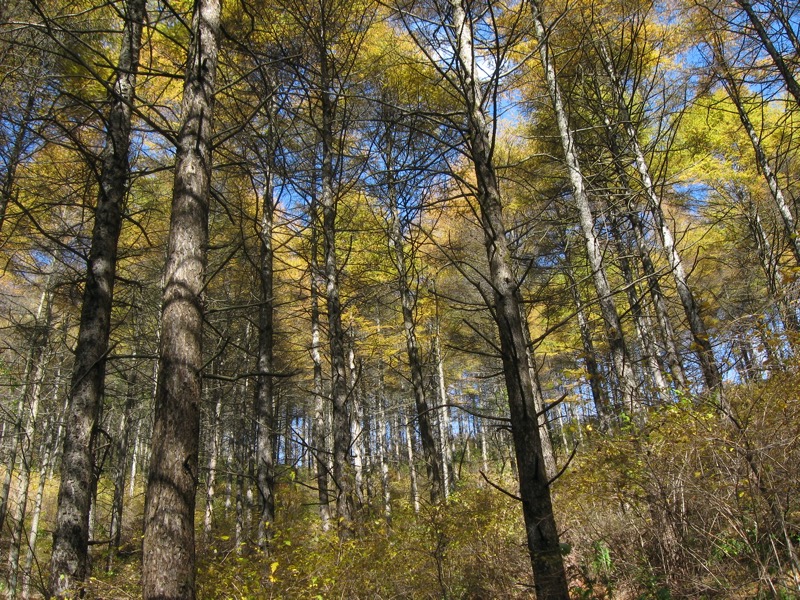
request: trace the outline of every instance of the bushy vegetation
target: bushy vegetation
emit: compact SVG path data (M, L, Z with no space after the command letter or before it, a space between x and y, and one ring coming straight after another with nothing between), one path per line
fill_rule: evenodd
M782 372L768 380L727 388L730 417L721 413L719 398L688 398L650 412L645 425L624 424L606 433L597 432L596 422L583 422L583 441L568 468L552 487L573 598L794 598L798 593L796 554L789 548L800 540L800 475L800 376ZM418 515L409 499L407 473L393 472L391 521L382 516L379 497L361 511L356 538L340 543L334 529L323 532L317 512L315 491L308 487L304 471L285 477L277 489L278 509L269 555L256 550L252 517L246 517L241 547L235 546L236 511L219 498L217 527L208 541L198 529L198 598L453 598L530 598L532 585L521 514L515 500L487 484L477 471L478 465L466 463L462 478L446 504L434 506L423 502ZM104 546L94 547L95 575L88 592L91 598L139 597L142 496L137 494L128 510L121 551L107 573ZM500 461L489 480L513 494L514 478L508 469L499 474ZM97 512L107 511L109 489L101 485ZM40 554L46 557L47 536L42 536Z

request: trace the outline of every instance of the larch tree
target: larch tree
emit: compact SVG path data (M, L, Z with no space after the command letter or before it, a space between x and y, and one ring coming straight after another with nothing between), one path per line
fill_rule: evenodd
M156 392L151 454L145 504L142 576L144 598L194 599L195 595L195 551L194 528L195 495L198 479L198 455L202 375L203 293L208 239L208 222L212 164L212 142L216 73L219 51L221 4L218 0L197 0L193 6L192 26L182 104L182 123L178 139L162 308L158 380Z
M459 133L462 139L464 155L470 162L474 183L474 192L488 266L489 307L497 328L510 414L510 420L519 477L519 489L537 598L569 598L568 589L543 453L528 335L519 282L515 273L503 212L503 201L495 161L495 121L491 111L496 108L505 69L509 68L513 44L518 41L522 24L521 16L512 9L494 2L469 4L460 0L451 0L445 3L399 5L400 18L428 60L437 70L457 109L453 123L462 123Z
M103 400L105 368L109 340L117 257L117 247L122 224L129 173L129 153L132 107L134 99L145 10L145 0L131 0L125 4L125 20L120 53L113 85L109 90L110 100L99 185L99 190L84 290L75 362L70 389L70 401L67 415L56 521L51 562L50 592L57 597L69 595L81 586L88 573L89 515L96 474L94 460L97 422Z

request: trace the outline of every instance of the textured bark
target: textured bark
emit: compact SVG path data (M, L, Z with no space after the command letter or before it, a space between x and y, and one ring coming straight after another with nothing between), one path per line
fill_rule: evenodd
M327 48L321 48L321 70L323 83L320 98L322 126L320 131L322 146L321 166L322 190L320 201L322 216L323 266L328 326L328 335L331 369L331 393L333 412L333 478L336 489L336 507L340 537L344 539L351 537L354 506L354 494L353 471L349 455L351 447L350 402L347 383L346 355L339 282L339 268L336 252L338 199L335 192L334 161L334 120L335 102L327 54Z
M126 5L125 26L109 114L100 180L100 191L97 203L82 306L66 423L56 521L53 537L50 588L51 594L59 598L74 592L88 575L89 516L95 467L93 454L97 420L99 415L104 391L105 365L109 337L118 244L129 172L128 156L131 125L131 111L138 67L145 8L145 0L129 0Z
M537 0L531 3L534 27L549 94L555 113L572 191L573 198L579 213L580 226L584 236L590 266L611 352L613 364L625 410L637 413L641 411L641 407L632 363L625 340L621 324L603 262L603 252L594 225L594 219L586 189L574 139L569 123L556 73L556 69L546 36L546 30Z
M196 0L193 11L192 34L182 106L182 124L178 141L162 310L158 383L156 392L151 456L145 503L142 584L144 598L194 599L195 595L194 511L198 472L198 451L203 358L202 351L203 311L202 300L208 240L208 203L211 173L211 142L221 6L219 0Z
M567 583L542 452L538 415L534 403L534 386L518 282L511 268L512 260L506 237L499 186L493 162L491 128L483 109L483 99L475 73L475 57L471 27L461 0L451 0L450 4L455 43L455 52L468 132L468 148L473 164L477 188L477 195L494 299L494 317L497 324L510 412L515 453L519 469L520 493L537 598L555 600L569 598Z

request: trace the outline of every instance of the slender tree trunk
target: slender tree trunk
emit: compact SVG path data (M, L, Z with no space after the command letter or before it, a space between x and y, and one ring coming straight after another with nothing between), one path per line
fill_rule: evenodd
M314 406L313 441L315 450L316 477L320 507L320 515L323 531L327 531L330 526L330 505L328 484L329 466L329 458L328 430L325 412L325 400L323 396L322 365L320 331L318 267L316 258L317 252L317 243L316 228L312 228L311 291L311 323L312 331L311 354L313 365L313 388Z
M503 220L501 198L492 155L491 127L483 111L482 97L475 71L475 55L471 30L462 0L451 0L452 22L456 42L455 49L459 77L463 82L462 92L465 103L470 155L473 163L477 185L477 196L489 268L489 275L494 294L494 317L497 323L512 426L512 433L519 470L520 493L537 598L550 600L569 599L569 593L550 495L549 483L542 454L538 414L534 405L534 384L531 378L532 368L523 317L519 286L511 267L511 256L506 237L507 231Z
M754 9L752 3L748 0L735 0L738 5L743 9L746 14L764 47L772 59L780 74L788 90L800 106L800 85L794 75L791 68L787 63L783 56L774 45L771 35L766 29L762 21ZM792 33L791 26L786 29Z
M273 462L274 416L274 315L273 248L272 243L275 205L272 186L272 175L269 171L265 177L265 188L262 206L262 216L259 230L260 246L260 296L258 338L257 371L258 375L255 388L255 398L257 485L259 496L260 514L257 530L258 544L261 551L266 551L275 515L274 489L275 485L275 471Z
M644 274L647 279L648 287L665 350L665 358L674 382L682 390L686 390L688 385L682 364L677 349L676 338L667 307L666 300L660 285L658 275L651 259L641 219L633 206L629 206L627 217L630 222L634 236L638 258L642 265Z
M114 558L120 547L121 539L125 489L125 480L127 469L128 451L131 438L131 419L136 399L137 387L137 369L134 364L132 373L128 376L125 405L120 420L117 437L115 441L116 449L116 463L114 469L114 494L112 504L110 529L110 543L106 567L106 571L112 571ZM135 362L137 353L135 349L133 353Z
M376 419L377 439L377 449L381 475L381 485L384 517L387 523L391 523L392 513L388 458L389 453L387 443L387 423L385 415L386 405L386 399L383 369L383 363L381 360L379 371L379 380L378 391L376 395L377 411Z
M413 433L413 429L410 424L410 421L405 414L403 418L405 432L407 460L408 461L410 482L410 492L415 514L419 513L420 509L420 502L415 461L414 452Z
M211 142L221 6L219 0L196 0L193 11L192 38L184 87L182 126L178 140L163 303L158 383L155 404L151 457L145 505L142 583L144 598L195 599L195 559L194 526L195 498L198 476L198 453L202 373L203 291L208 240L208 202L211 174Z
M795 219L783 190L780 185L776 174L770 166L766 153L762 145L757 132L744 106L739 89L722 57L718 57L717 61L720 65L719 70L725 89L735 106L741 122L753 147L760 170L766 182L775 205L780 215L796 265L800 266L800 238L797 231Z
M23 378L23 387L18 399L13 415L14 423L11 432L4 435L7 447L7 458L0 497L0 531L4 526L8 510L8 500L10 495L13 476L18 462L20 447L25 440L25 428L29 412L27 408L30 401L30 391L35 385L35 374L43 355L49 334L49 313L44 312L50 310L51 294L48 281L41 295L34 322L34 329L25 363ZM44 314L48 314L46 327L42 319Z
M446 499L452 488L455 479L454 474L452 460L453 453L452 449L450 409L448 403L447 390L444 373L444 359L441 351L439 318L438 309L438 297L436 303L436 329L433 341L434 349L434 355L437 367L437 382L438 402L441 407L438 420L441 449L442 482Z
M587 379L589 384L596 413L604 429L608 428L611 415L609 400L602 385L602 374L599 368L592 338L591 328L587 318L585 306L581 296L579 288L573 274L570 260L568 257L566 274L570 284L570 289L576 308L577 318L583 349L583 356Z
M688 279L681 257L676 248L671 229L667 223L649 171L649 167L638 139L638 131L630 115L624 96L624 87L618 76L607 48L602 42L599 46L599 52L611 81L618 109L626 131L627 141L634 154L635 164L645 193L648 209L652 215L671 269L681 303L684 309L695 346L706 386L710 390L716 390L720 387L722 380L707 330L701 316L692 291L688 284Z
M215 489L217 474L217 465L220 453L221 437L221 416L223 400L223 394L221 390L215 389L215 402L210 425L210 444L207 467L206 489L205 506L203 524L204 538L206 543L210 543L213 524Z
M437 504L445 495L440 457L437 451L425 389L419 346L416 334L416 323L415 319L416 299L408 279L414 267L407 259L402 220L399 213L398 200L395 196L395 187L393 179L389 184L389 237L392 257L397 274L397 281L400 298L406 344L406 349L417 416L432 504ZM389 133L385 136L387 147L387 155L392 156L392 137Z
M578 210L581 229L585 239L588 257L611 352L613 364L625 409L634 413L641 412L633 366L625 341L623 331L603 262L603 252L594 225L594 219L588 197L573 135L569 123L548 42L545 27L539 6L538 0L534 0L531 5L533 14L534 28L550 97L554 109L568 171L574 201Z
M670 402L670 393L657 360L657 349L653 339L650 334L652 326L642 307L642 303L637 288L631 264L628 257L629 253L619 227L619 215L613 215L611 228L612 234L616 242L620 270L625 284L626 292L636 334L642 350L642 358L646 363L646 368L653 386L653 391L661 404Z
M95 467L93 454L97 419L99 415L104 391L105 361L108 349L118 244L129 172L128 158L132 111L146 4L144 0L127 0L122 44L107 123L105 147L103 151L99 193L89 256L72 380L69 393L70 404L66 417L66 427L51 565L50 593L57 597L68 596L81 586L88 573L89 514Z
M25 407L29 413L25 416L23 433L19 449L19 463L16 470L19 474L16 493L14 511L11 521L11 535L8 562L9 566L6 595L10 598L15 597L17 589L20 567L20 552L23 540L29 540L25 534L25 517L29 492L32 461L33 437L36 431L38 412L41 396L41 390L49 354L46 350L49 338L50 326L50 302L48 293L45 322L36 326L43 327L41 339L37 342L40 346L30 385L26 391Z

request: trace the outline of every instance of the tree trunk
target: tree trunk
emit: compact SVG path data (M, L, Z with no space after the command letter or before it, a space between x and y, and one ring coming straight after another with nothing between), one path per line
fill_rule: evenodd
M116 463L114 469L114 493L111 512L111 521L109 531L110 542L106 568L108 572L112 571L114 558L120 547L121 539L125 489L125 481L127 469L128 451L131 438L131 418L136 398L137 388L137 369L135 364L132 372L128 377L127 381L126 400L120 420L117 437L115 441L116 449ZM137 353L135 349L133 353L135 362Z
M583 349L583 357L587 379L589 384L596 413L604 430L609 428L611 413L609 401L602 384L603 377L597 361L597 357L594 347L590 325L586 315L586 310L576 281L573 274L570 258L567 256L567 268L565 272L570 284L570 289L576 308L577 318Z
M633 372L633 365L625 341L623 331L603 262L603 254L600 242L594 228L594 219L586 190L574 139L569 123L548 42L538 0L531 3L535 31L550 98L553 105L569 176L574 201L578 210L581 229L585 240L589 262L598 296L598 301L605 325L613 363L620 390L624 408L633 413L641 413L641 406L637 391L638 387Z
M771 35L766 29L762 21L754 9L752 3L748 0L735 0L738 5L743 9L751 23L763 45L772 59L786 85L787 89L794 98L796 102L800 105L800 85L794 75L791 68L773 43ZM792 28L791 26L786 29L791 32Z
M25 535L25 517L29 492L32 461L33 437L36 431L38 412L41 396L41 390L49 354L46 349L49 340L51 307L49 292L48 297L44 322L36 325L43 329L36 342L40 347L32 375L30 385L26 386L25 405L28 413L24 418L24 427L19 449L19 463L16 469L19 473L15 501L15 509L10 523L11 535L9 553L9 568L6 593L10 599L16 595L20 567L19 560L23 539L29 539Z
M207 545L211 540L211 536L213 523L214 511L215 488L217 476L217 464L219 459L221 440L221 424L220 420L221 416L223 400L223 393L218 388L215 392L215 397L214 410L211 416L210 430L210 447L208 453L205 506L203 524L204 538Z
M262 551L266 551L275 515L275 502L274 498L275 474L273 459L273 443L275 426L274 407L274 315L273 248L272 243L275 205L272 186L272 173L268 171L265 175L265 188L262 205L262 215L259 229L260 251L259 271L260 285L260 300L258 333L257 376L255 390L256 449L256 482L259 495L260 514L257 530L257 538L259 547Z
M494 295L493 315L497 324L509 404L516 458L519 466L520 493L537 598L550 600L569 599L569 594L556 525L551 503L549 484L542 453L538 415L534 405L534 384L531 378L532 368L523 317L519 286L511 267L511 256L506 237L507 232L502 215L502 203L492 155L491 128L483 111L482 96L476 76L472 32L461 0L451 0L452 22L455 38L455 50L459 78L463 83L462 92L465 103L469 148L477 184L477 196L489 268L489 275Z
M330 524L330 504L328 484L330 471L329 460L328 427L325 412L325 399L323 395L322 364L320 337L319 292L317 254L317 240L316 229L312 227L311 272L311 324L312 330L311 353L313 364L313 381L314 417L312 437L315 451L316 477L320 507L320 515L323 531L328 531Z
M350 400L348 391L345 343L339 285L339 268L336 251L338 199L335 193L333 154L334 148L334 137L333 126L335 105L327 54L327 50L323 49L321 60L322 81L321 94L322 127L321 132L322 150L321 165L322 191L320 201L322 212L323 266L326 289L326 298L331 368L331 392L333 412L333 478L336 489L336 506L340 537L345 540L351 537L354 506L353 471L349 455L351 447Z
M122 44L108 118L100 181L100 188L95 215L72 379L69 396L70 404L67 414L58 502L51 563L50 593L58 598L69 595L79 588L88 574L89 515L95 467L93 455L97 421L104 392L105 362L108 349L118 244L129 172L128 158L132 110L146 4L144 0L127 0Z
M403 225L399 212L398 201L395 195L393 181L389 183L389 239L393 262L397 273L397 283L400 296L407 355L423 452L425 460L427 478L430 485L431 504L437 504L445 494L440 460L436 447L431 420L431 414L427 401L415 321L416 299L409 282L409 276L413 268L407 261L403 231ZM389 134L384 138L391 139ZM387 153L391 156L391 148Z
M415 514L418 514L420 510L420 501L414 453L413 432L413 426L411 428L409 416L404 414L403 419L406 444L407 459L409 468L410 488L411 499L414 509Z
M211 142L221 6L219 0L196 0L193 11L192 34L182 108L183 122L178 141L163 301L158 383L155 402L151 457L145 505L142 583L144 598L194 599L195 595L195 560L194 527L195 495L198 477L198 453L202 374L203 291L208 240L208 202L211 174Z
M615 98L627 135L627 141L634 153L635 163L645 194L649 211L652 215L671 269L681 303L684 309L695 346L706 386L710 390L717 390L721 384L722 380L713 352L709 336L690 287L682 259L675 246L671 229L667 223L649 171L649 167L638 139L638 131L630 115L624 96L624 87L618 76L607 48L602 42L598 49L612 83Z
M744 106L739 89L722 57L718 56L717 60L723 84L728 95L734 104L741 122L753 147L760 170L767 183L774 203L781 217L784 227L796 265L800 267L800 240L796 227L795 219L789 204L780 185L776 174L772 169L755 128Z

